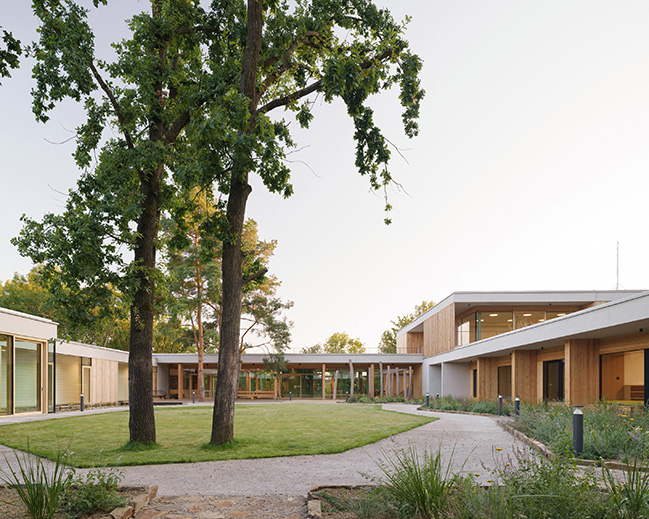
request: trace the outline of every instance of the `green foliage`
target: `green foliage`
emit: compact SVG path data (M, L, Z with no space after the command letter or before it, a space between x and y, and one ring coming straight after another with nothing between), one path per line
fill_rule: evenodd
M0 47L0 77L10 77L10 69L15 69L19 67L19 57L22 53L22 48L20 42L13 37L12 33L4 30L0 31L2 44Z
M401 396L381 397L375 397L373 398L362 395L355 394L355 395L349 397L349 403L376 403L374 404L382 403L421 403L421 400L409 400Z
M360 519L386 519L394 517L394 509L391 505L388 495L384 492L382 488L370 487L357 487L352 489L339 488L329 490L323 489L317 493L324 503L323 510L325 512L342 513L346 512L354 514L354 516Z
M379 345L379 352L384 353L396 353L397 349L396 339L396 335L399 330L408 324L434 306L435 302L423 300L419 305L416 305L412 313L399 316L394 320L391 321L392 326L382 333Z
M458 483L460 478L452 472L453 454L445 465L441 456L441 448L436 451L424 450L423 455L411 444L407 450L397 450L390 456L383 452L384 460L376 461L385 478L382 486L395 504L401 517L421 517L427 519L446 517L447 510L451 493Z
M80 474L73 478L65 498L63 509L70 517L77 518L86 516L98 512L108 513L115 508L126 504L126 500L120 496L118 486L123 476L117 469L94 468L84 474Z
M128 345L128 304L119 293L112 291L110 305L102 307L90 306L84 309L84 318L79 319L73 308L63 304L50 291L41 266L35 266L26 276L16 273L12 279L0 284L0 307L36 315L53 320L58 323L58 336L64 339L100 345L117 349L126 349ZM66 292L65 287L58 287L57 291L62 295Z
M452 512L451 516L460 519L466 518L479 519L506 518L551 519L576 518L589 519L616 517L608 514L608 497L598 486L599 481L595 472L591 470L585 471L580 470L573 461L557 457L551 460L528 452L518 452L514 458L499 459L500 465L492 474L491 486L484 488L470 476L465 478L456 488L449 508Z
M5 462L8 468L2 471L1 478L5 484L16 491L21 501L24 505L31 519L52 519L63 500L71 481L73 471L66 466L60 452L54 456L54 467L46 467L42 459L31 455L27 444L27 452L21 454L15 453L15 459L18 466L17 472L11 465L9 461L5 456Z
M633 459L637 457L646 458L649 454L649 414L643 406L621 406L617 404L600 403L584 408L584 452L581 457L592 459ZM566 405L523 404L521 408L520 418L513 424L522 432L548 445L554 453L572 452L572 410Z
M498 415L498 402L495 400L478 400L471 398L458 398L451 396L438 397L440 398L431 397L429 400L429 408L434 409L478 413ZM513 405L511 401L507 400L503 400L501 414L505 416L509 416L513 414Z
M68 98L84 106L87 120L77 128L75 160L82 169L91 165L95 151L100 162L84 174L71 192L63 215L47 214L40 223L25 216L22 234L14 241L21 253L43 264L49 284L67 286L70 293L62 302L82 308L92 301L95 307L108 302L104 287L110 285L127 296L137 289L139 263L128 261L124 250L136 250L139 238L136 229L145 204L141 185L157 174L159 214L168 213L178 224L189 209L178 194L198 187L205 190L214 186L226 196L230 191L233 172L256 172L269 190L288 196L292 191L285 150L294 146L289 130L290 121L270 118L270 113L282 108L294 113L304 127L313 117L310 102L297 102L321 92L327 103L341 97L356 127L358 169L376 190L387 186L392 180L386 166L391 153L366 104L371 96L394 85L400 88L404 130L409 137L416 135L419 105L424 94L417 77L422 61L409 51L402 24L396 23L386 9L381 10L368 1L318 0L294 5L272 3L264 6L261 53L254 74L259 78L253 103L239 92L247 31L245 3L216 1L207 9L194 2L176 1L153 3L153 11L136 14L129 23L131 37L115 43L116 59L110 63L95 56L95 37L87 14L105 1L86 7L69 0L34 1L34 13L40 21L39 40L28 47L34 60L33 110L38 120L45 122L56 105ZM204 225L204 232L219 240L230 240L227 220L211 220ZM11 58L19 52L19 44L4 32Z
M603 477L606 488L609 494L611 503L616 517L622 519L637 519L649 517L649 473L646 468L641 466L641 460L635 457L628 463L624 473L624 479L617 477L613 473L605 464L602 469Z
M364 353L365 349L364 344L358 339L351 338L346 332L335 332L322 344L319 343L313 346L302 348L301 353L327 353L331 354L342 353Z

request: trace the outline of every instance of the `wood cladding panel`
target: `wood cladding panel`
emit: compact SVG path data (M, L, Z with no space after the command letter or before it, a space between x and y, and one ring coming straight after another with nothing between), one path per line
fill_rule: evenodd
M566 403L570 405L586 405L599 399L599 357L596 341L585 339L579 340L567 340L565 346L565 373L564 386Z
M601 339L598 340L598 351L601 356L601 354L616 353L626 351L630 351L649 348L649 334L645 332L646 333L636 333L617 337Z
M424 332L409 332L405 334L406 338L406 349L405 353L421 353L422 348L424 341Z
M482 357L477 360L477 399L488 399L492 400L497 398L498 394L498 359L491 357Z
M533 402L538 401L537 382L538 375L537 362L537 351L515 350L512 355L512 397L518 396L522 401Z
M456 330L455 317L455 305L451 304L433 315L423 323L424 327L424 341L422 351L424 357L428 357L448 351L455 347L455 334Z
M90 385L91 387L90 404L101 404L117 402L119 400L118 395L118 382L119 378L118 371L118 362L114 361L98 359L93 359L92 364Z

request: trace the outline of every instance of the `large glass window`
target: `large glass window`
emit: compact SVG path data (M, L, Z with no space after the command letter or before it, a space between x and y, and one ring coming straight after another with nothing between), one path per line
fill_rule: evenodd
M517 329L523 328L546 320L546 312L542 311L524 311L520 312L514 312L514 328Z
M512 316L512 312L478 312L477 316L479 335L479 341L490 337L496 336L509 331L513 330Z
M0 415L4 415L13 414L13 354L12 341L11 337L4 335L0 335Z
M466 345L476 341L476 330L477 332L476 323L476 314L474 313L466 317L461 320L457 332L457 342L458 346Z
M41 345L33 342L21 340L15 340L14 348L15 352L15 413L35 412L41 410Z
M635 351L601 355L601 399L609 401L644 401L644 350Z

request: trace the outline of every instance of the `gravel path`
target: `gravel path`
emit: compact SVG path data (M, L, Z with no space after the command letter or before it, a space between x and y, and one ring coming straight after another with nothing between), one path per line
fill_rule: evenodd
M338 454L301 456L263 459L218 461L187 464L123 467L124 479L122 483L128 485L154 484L159 486L159 495L192 496L210 495L215 496L278 495L304 496L312 487L320 485L347 485L368 484L368 479L364 476L378 477L382 474L374 462L383 458L383 453L413 445L418 449L441 447L444 459L449 459L453 452L454 470L481 474L479 480L486 481L490 477L485 468L493 468L497 465L495 459L512 454L515 448L523 448L523 444L506 432L490 417L442 413L430 413L439 420L376 443ZM415 405L385 404L382 408L414 414L430 414L416 410Z

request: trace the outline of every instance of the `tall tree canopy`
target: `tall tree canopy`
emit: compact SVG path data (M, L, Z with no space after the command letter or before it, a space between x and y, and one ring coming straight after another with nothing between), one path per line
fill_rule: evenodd
M252 173L271 191L288 197L292 192L285 151L294 145L287 121L273 113L289 109L303 128L312 120L311 102L317 94L326 102L342 99L355 126L356 166L375 190L384 190L391 182L388 144L374 120L368 97L398 84L406 136L416 136L420 101L423 95L418 78L421 61L409 51L402 24L395 22L387 10L378 9L370 0L213 0L207 7L196 0L150 0L150 11L133 16L129 24L132 36L114 44L116 58L111 63L96 58L94 33L88 21L86 8L73 0L33 0L34 13L38 18L40 39L30 49L35 60L33 110L38 120L46 122L54 106L69 98L85 107L86 120L77 130L75 160L84 171L75 190L71 191L63 215L48 214L39 222L27 218L17 243L21 252L41 264L52 285L64 284L73 297L72 303L100 305L109 299L111 285L131 300L129 364L130 441L148 443L156 441L151 382L151 359L157 278L156 262L161 214L167 212L179 223L192 206L191 198L177 195L195 188L218 188L224 210L204 224L205 231L223 241L223 307L219 353L219 367L211 441L219 445L232 439L240 355L240 315L244 287L264 272L245 272L242 233ZM105 9L109 0L93 0L91 9Z
M222 243L204 232L204 225L216 216L221 210L215 202L211 191L193 189L189 194L195 202L193 211L178 222L168 218L163 221L163 236L167 237L167 309L170 321L181 327L189 327L193 348L198 354L198 391L199 401L204 401L203 359L206 351L217 352L223 311L222 276ZM262 275L257 277L245 286L243 291L241 351L251 347L274 345L287 346L290 341L290 324L283 315L283 311L291 307L292 302L283 302L275 293L280 284L275 276ZM259 240L257 222L249 218L243 226L242 245L244 257L243 271L266 272L277 242Z
M364 345L359 339L350 337L346 332L335 332L323 343L319 343L310 347L306 347L301 350L301 353L329 353L333 354L338 353L365 353L365 349Z
M412 321L434 306L434 302L423 300L420 304L416 305L412 313L399 316L394 320L391 321L392 326L383 332L379 344L379 352L384 353L396 353L397 349L397 344L396 335L399 330Z

